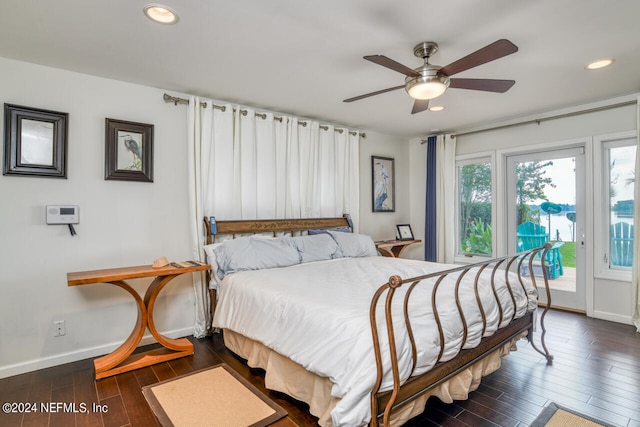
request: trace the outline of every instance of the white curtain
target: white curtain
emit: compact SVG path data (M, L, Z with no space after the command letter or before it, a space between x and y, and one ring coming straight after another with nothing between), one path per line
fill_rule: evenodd
M437 201L436 225L437 229L437 246L438 262L451 264L454 263L455 250L455 223L452 214L455 210L456 178L455 158L456 146L456 140L450 135L438 135L436 143L436 161L437 165L436 176L436 185L437 189L436 193Z
M192 98L188 110L187 142L188 162L188 171L189 221L190 239L192 243L192 257L197 260L203 259L201 248L204 242L202 234L197 229L197 225L201 222L198 218L202 218L202 183L199 178L202 174L200 161L201 143L203 139L203 116L205 116L199 108L190 108L194 102ZM199 338L205 336L208 317L208 302L206 281L201 273L192 273L196 307L196 315L194 331L194 336Z
M228 105L217 108L209 101L192 96L189 100L188 113L190 223L193 257L204 260L203 247L205 243L203 220L205 216L215 216L217 220L248 219L337 217L349 212L356 228L359 221L359 132L322 125L318 122L279 115L275 118L272 113L258 114L252 109ZM208 290L203 275L193 275L196 304L195 337L204 337L209 321Z
M634 241L633 245L634 255L632 267L632 284L633 296L632 300L633 306L633 322L637 329L637 332L640 333L640 272L638 271L640 268L640 205L638 202L640 199L640 96L637 103L637 143L635 164L634 201Z

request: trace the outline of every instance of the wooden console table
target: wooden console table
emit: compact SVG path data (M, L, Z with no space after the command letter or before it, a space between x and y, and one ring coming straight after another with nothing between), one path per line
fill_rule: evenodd
M140 266L67 273L68 286L75 286L102 283L107 283L115 285L129 292L136 301L138 310L137 320L133 330L124 343L111 353L94 360L95 374L96 379L103 378L158 363L194 354L193 344L186 338L174 339L163 336L156 329L153 319L153 308L159 293L171 280L180 275L210 269L209 265L204 264L178 268L170 265L158 268L150 266ZM140 342L147 327L159 343L164 347L142 353L132 354ZM155 277L145 292L144 300L125 280L142 278Z
M415 243L420 243L422 240L389 240L387 241L379 241L375 242L376 247L380 253L384 256L389 257L400 257L401 255L408 246Z

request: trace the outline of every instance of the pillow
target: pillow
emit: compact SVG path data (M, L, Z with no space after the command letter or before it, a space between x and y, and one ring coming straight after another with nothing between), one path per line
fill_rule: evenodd
M212 289L217 289L221 282L221 277L218 276L218 270L219 270L215 252L213 249L221 245L226 241L234 240L230 236L217 243L210 244L203 246L207 258L207 262L211 265L211 270L210 274L211 278L208 286ZM252 234L251 237L257 238L268 239L272 239L274 238L272 234Z
M375 244L370 236L362 234L346 233L329 230L329 233L339 246L344 257L356 257L377 256L378 254Z
M350 233L352 232L350 228L346 227L336 227L338 228L324 229L311 229L307 231L308 235L329 234L329 231L334 231L339 232Z
M217 289L218 285L220 284L220 280L218 276L218 266L214 249L216 247L222 245L222 243L216 243L203 246L206 255L206 259L207 263L211 265L211 270L210 274L211 278L208 286L212 289Z
M302 236L298 236L291 238L299 253L303 263L337 258L341 258L342 254L338 245L332 237L326 233L324 234Z
M300 263L300 256L290 237L274 238L252 237L243 237L227 241L218 246L213 248L218 266L218 277L221 279L227 274L239 271L264 269L289 266Z

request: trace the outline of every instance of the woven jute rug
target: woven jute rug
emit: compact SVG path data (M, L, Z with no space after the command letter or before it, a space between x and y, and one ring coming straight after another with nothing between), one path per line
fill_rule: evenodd
M532 424L531 427L612 427L611 425L582 414L576 412L567 408L551 403L545 408Z
M271 400L227 365L221 364L213 367L191 373L142 388L142 392L162 426L177 426L250 427L264 427L287 415L286 411Z

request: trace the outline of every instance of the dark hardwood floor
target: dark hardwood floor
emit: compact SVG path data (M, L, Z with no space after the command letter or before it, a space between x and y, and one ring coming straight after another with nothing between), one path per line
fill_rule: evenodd
M556 358L551 366L523 340L519 342L518 350L503 359L502 369L484 378L478 390L470 394L469 400L445 404L434 398L428 401L425 413L410 422L406 426L529 426L546 405L552 402L618 426L640 427L640 336L633 327L595 319L578 314L551 310L547 316L547 345ZM97 381L93 379L92 360L85 360L28 373L0 380L0 402L32 403L39 402L75 403L79 410L83 403L90 410L88 414L68 412L59 407L60 412L12 414L0 413L0 426L148 426L159 425L140 391L143 386L223 362L231 366L289 412L289 420L302 427L316 425L315 418L308 414L306 406L279 393L265 391L262 371L250 369L223 346L220 335L201 340L191 339L195 346L195 355ZM94 405L102 405L106 412L93 412Z

